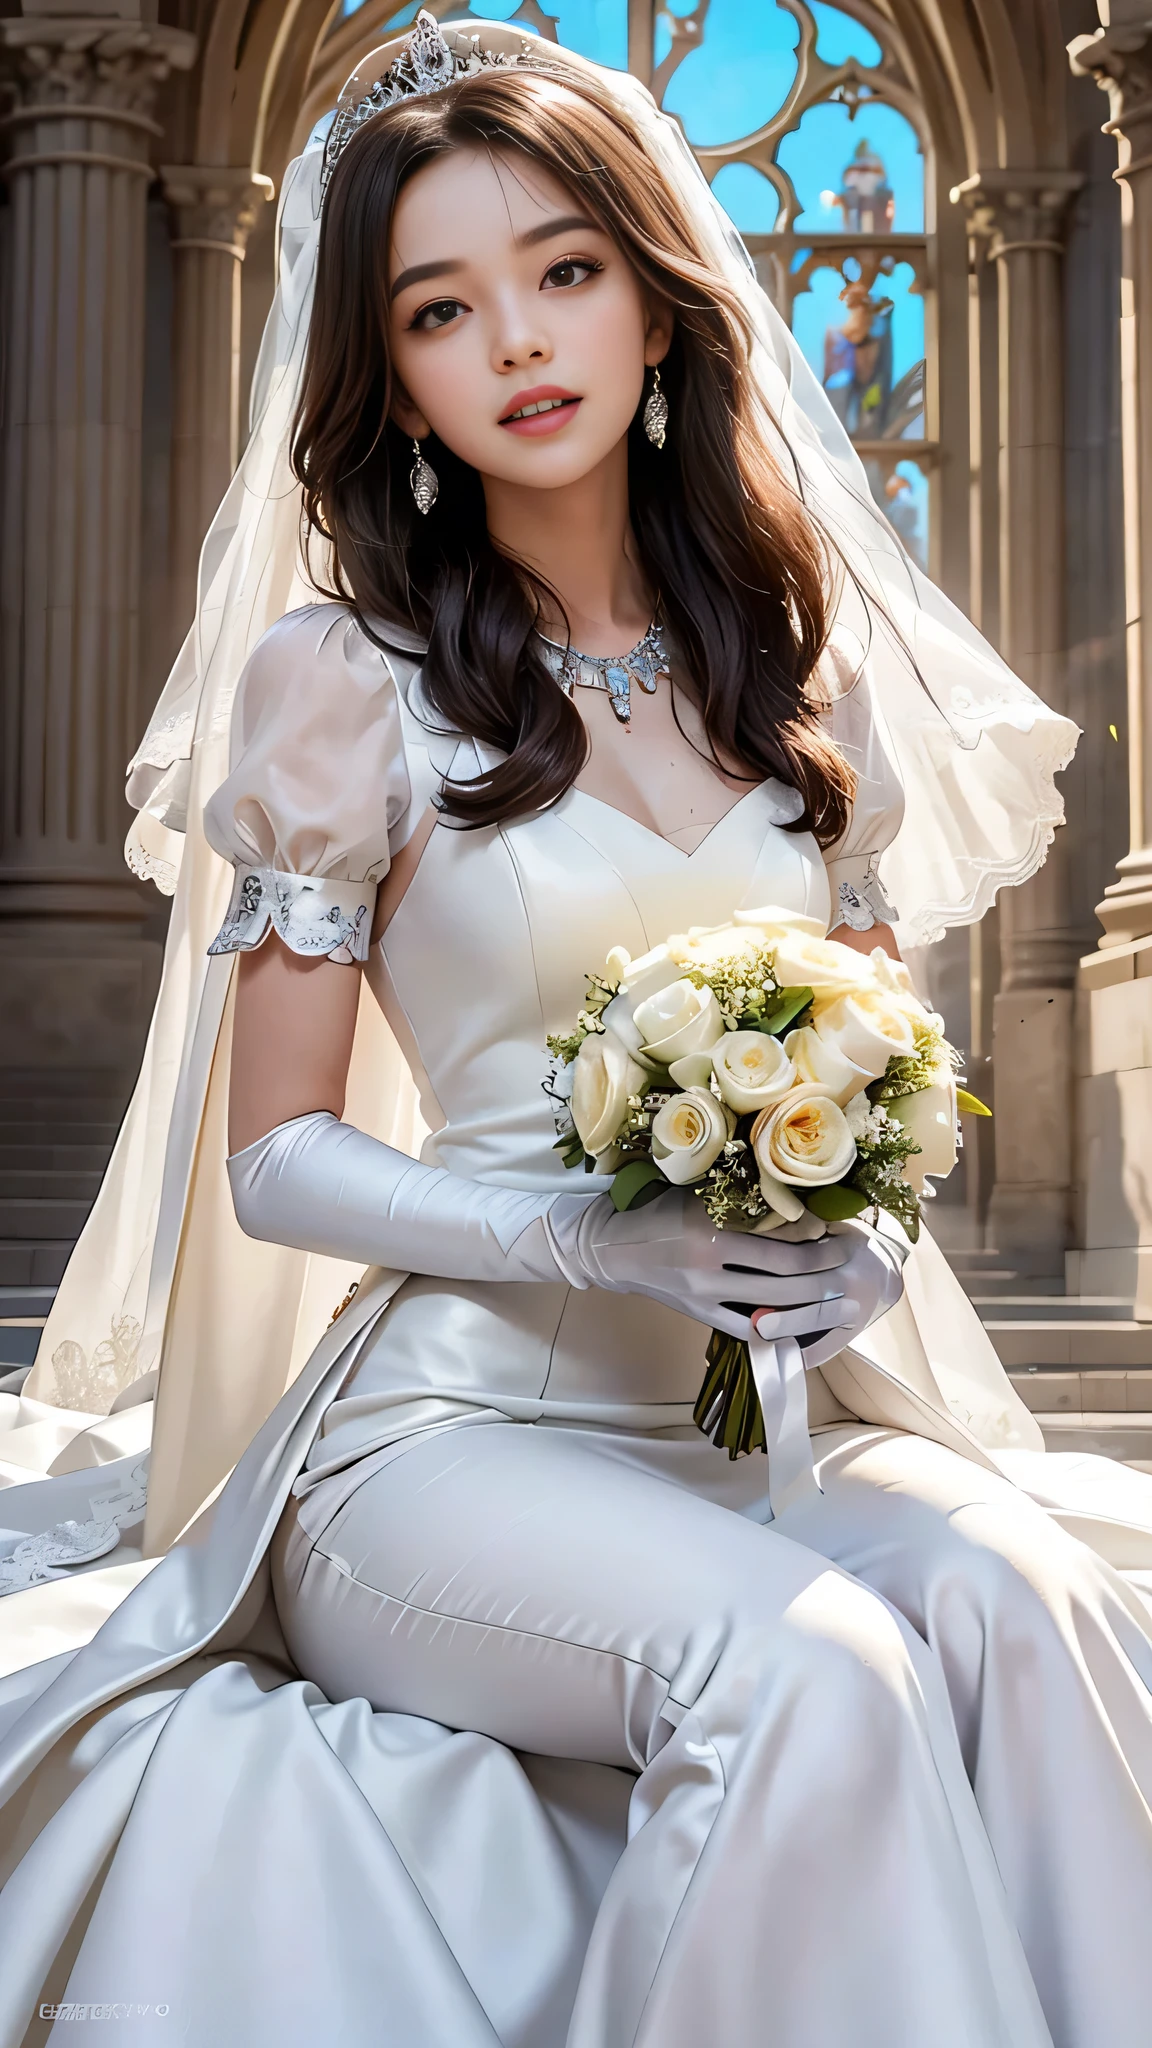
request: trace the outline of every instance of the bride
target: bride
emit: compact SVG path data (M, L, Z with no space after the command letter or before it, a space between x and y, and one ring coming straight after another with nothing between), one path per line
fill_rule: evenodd
M208 950L219 1001L183 1071L229 1066L227 1172L249 1277L235 1327L282 1327L293 1250L369 1274L279 1400L243 1430L244 1391L218 1376L219 1410L165 1359L153 1477L183 1461L186 1521L213 1491L196 1462L213 1425L236 1469L87 1643L14 1669L1 1697L0 2043L39 2039L39 2019L91 2015L133 2020L139 2039L410 2048L1137 2048L1152 1992L1152 1645L1146 1608L1107 1557L1129 1523L1138 1565L1144 1482L1118 1473L1110 1552L1095 1491L1064 1502L929 1244L907 1264L887 1236L851 1225L813 1243L717 1235L690 1190L619 1216L602 1177L558 1161L545 1043L578 1009L585 975L614 944L635 955L674 931L765 905L833 930L837 945L896 953L884 861L904 928L923 937L1022 876L1067 734L915 577L863 499L818 395L811 394L672 125L632 82L488 23L475 39L424 17L347 88L329 134L306 150L284 204L287 281L276 319L292 330L255 446L282 464L292 407L296 495L321 601L290 608L243 668L234 702L212 647L249 630L274 550L249 463L205 575L228 556L249 591L243 628L217 595L159 726L175 730L192 691L202 763L230 730L230 762L204 793L208 845L234 870L226 915ZM774 1512L770 1453L730 1461L693 1428L707 1329L803 1345L815 1482ZM184 1217L171 1293L194 1266L206 1318L226 1273L191 1217L224 1152L209 1078L163 1198ZM366 983L405 1056L431 1134L418 1162L376 1130L397 1131L396 1110L363 1082ZM170 826L194 748L140 762L152 820Z

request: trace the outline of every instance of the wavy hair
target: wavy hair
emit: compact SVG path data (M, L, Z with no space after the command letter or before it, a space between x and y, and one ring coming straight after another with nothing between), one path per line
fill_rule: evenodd
M674 422L662 453L650 446L637 415L628 438L630 514L641 564L679 657L677 683L695 698L709 744L718 758L739 762L751 781L774 775L796 786L806 806L794 825L829 846L846 828L854 787L851 771L821 723L816 668L826 640L830 567L820 534L776 459L750 368L752 335L738 295L710 260L679 197L658 174L631 120L595 79L508 68L483 71L429 97L400 102L362 125L338 159L324 203L314 306L292 451L309 533L329 545L325 592L350 602L370 631L401 623L427 640L423 688L438 717L505 756L485 774L444 785L443 808L460 826L483 827L555 804L575 781L587 757L588 737L578 710L545 667L533 634L544 600L558 597L490 540L480 477L433 435L422 446L441 482L435 508L417 517L408 483L411 445L389 416L394 384L387 329L387 269L393 211L405 182L433 159L456 148L476 148L532 158L554 174L619 246L648 293L674 310L674 340L660 372Z

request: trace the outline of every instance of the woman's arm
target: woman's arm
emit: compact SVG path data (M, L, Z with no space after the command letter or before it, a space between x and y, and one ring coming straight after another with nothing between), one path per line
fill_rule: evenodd
M323 1110L342 1116L361 982L359 967L295 954L272 932L256 950L239 955L230 1076L229 1150L239 1152L288 1119Z
M866 956L878 947L890 957L899 960L901 956L892 926L879 921L870 928L860 931L844 924L835 927L827 936Z

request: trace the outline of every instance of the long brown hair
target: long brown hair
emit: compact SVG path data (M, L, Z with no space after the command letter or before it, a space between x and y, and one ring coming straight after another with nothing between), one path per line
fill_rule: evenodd
M437 716L507 757L482 776L445 785L444 809L462 825L484 827L556 803L578 776L589 746L581 716L544 667L534 636L544 586L489 538L481 479L433 435L421 447L440 479L438 502L426 518L415 515L408 479L412 447L389 417L393 386L386 321L388 256L394 207L405 181L439 154L464 146L528 155L551 171L614 239L649 293L675 310L674 338L661 374L673 421L663 451L652 448L637 417L629 431L630 511L637 547L714 750L756 778L775 775L798 787L806 808L795 824L828 846L846 827L854 787L851 772L821 725L813 675L826 638L827 559L815 527L777 464L751 390L749 325L738 295L711 263L677 195L659 176L632 122L594 78L529 69L481 71L430 97L403 101L363 124L336 163L323 209L314 307L292 454L311 530L330 544L332 593L352 602L363 620L414 627L427 641L422 687Z

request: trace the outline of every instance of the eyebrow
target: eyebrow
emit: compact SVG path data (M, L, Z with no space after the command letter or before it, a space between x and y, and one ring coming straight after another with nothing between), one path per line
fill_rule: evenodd
M597 231L596 223L579 213L550 219L518 236L515 245L522 249L530 248L563 233ZM433 278L458 274L465 266L460 260L445 258L411 266L401 272L390 287L389 298L393 301L404 289Z

